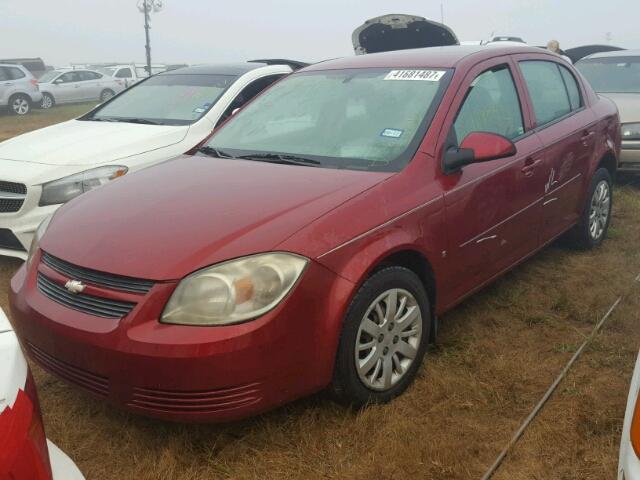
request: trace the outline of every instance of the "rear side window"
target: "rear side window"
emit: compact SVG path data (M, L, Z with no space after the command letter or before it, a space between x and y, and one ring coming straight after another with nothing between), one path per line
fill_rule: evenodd
M7 71L8 79L11 80L15 80L23 78L26 76L24 72L18 68L12 67L5 67Z
M563 79L565 83L569 97L571 109L575 110L579 109L582 105L581 100L580 90L576 80L572 73L565 67L557 65L561 73Z
M5 67L0 67L0 81L5 81L10 80L8 69Z
M484 72L474 79L454 123L455 134L458 145L469 133L479 131L496 133L512 139L524 134L524 126L518 94L511 74L506 64Z
M554 61L521 61L520 65L533 105L537 126L542 126L568 114L572 110L566 86L559 68Z
M95 80L100 78L103 76L100 74L95 72L85 71L80 71L82 72L78 72L80 79L84 81Z

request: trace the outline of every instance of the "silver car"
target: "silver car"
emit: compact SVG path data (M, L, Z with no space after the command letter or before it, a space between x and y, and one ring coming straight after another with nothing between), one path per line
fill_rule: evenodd
M124 82L108 75L94 70L82 69L72 70L53 70L45 73L40 79L40 89L42 96L41 108L48 109L57 104L93 101L105 102L125 88Z
M596 92L613 100L617 105L620 113L622 144L622 151L619 163L619 170L640 173L640 50L620 50L593 54L580 60L575 66L587 79L591 84Z
M37 104L42 100L42 95L38 87L38 82L34 77L27 69L20 65L8 64L0 64L0 106L4 107L8 107L9 112L16 115L26 115L31 109L32 105Z

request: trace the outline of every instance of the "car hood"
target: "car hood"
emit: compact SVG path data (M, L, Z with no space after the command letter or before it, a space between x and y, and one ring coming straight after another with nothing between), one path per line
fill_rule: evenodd
M68 203L57 212L41 243L42 250L76 265L100 271L140 278L156 280L178 279L197 269L232 258L273 250L286 239L330 210L389 177L391 173L365 172L285 165L243 160L219 159L201 156L184 156L122 178ZM304 248L296 253L305 254Z
M602 93L601 95L611 99L618 107L621 123L640 122L640 94L630 93Z
M457 45L459 42L454 32L446 25L428 20L424 17L400 14L388 14L368 20L354 31L352 35L352 42L356 54L374 53L399 50L440 46Z
M0 159L60 166L85 166L114 161L171 145L180 142L188 132L189 126L167 126L72 120L21 135L0 143Z

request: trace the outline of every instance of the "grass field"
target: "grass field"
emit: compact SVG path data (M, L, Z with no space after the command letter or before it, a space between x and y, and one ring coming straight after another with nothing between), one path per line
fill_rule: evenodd
M363 479L479 479L588 333L620 294L626 298L497 473L496 479L566 479L597 480L615 477L618 446L629 381L640 342L640 283L632 282L640 272L640 188L622 184L616 190L614 215L609 239L596 251L576 252L554 244L444 316L438 344L430 349L418 378L406 394L390 404L354 411L336 405L326 394L319 394L253 419L226 425L183 425L160 422L125 413L103 404L34 366L48 436L72 456L89 479ZM0 263L0 298L5 299L9 276L21 263L4 258ZM15 134L21 126L11 126L16 118L0 118L0 137ZM36 119L43 121L75 116L71 111L53 110Z
M72 104L57 106L48 110L43 110L34 108L29 114L21 117L17 117L4 112L0 113L0 142L19 134L23 133L77 117L85 113L96 105L96 102L88 103Z

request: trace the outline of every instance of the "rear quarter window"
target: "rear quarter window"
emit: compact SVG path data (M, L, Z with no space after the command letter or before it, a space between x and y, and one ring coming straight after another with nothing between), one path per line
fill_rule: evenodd
M9 79L16 80L23 78L27 77L26 76L24 72L18 68L12 67L7 67Z

